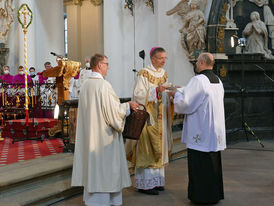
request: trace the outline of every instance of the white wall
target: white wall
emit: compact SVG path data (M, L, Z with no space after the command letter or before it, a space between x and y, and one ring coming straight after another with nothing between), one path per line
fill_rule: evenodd
M64 25L63 4L63 0L37 0L33 1L25 0L20 0L15 2L14 17L14 21L11 27L8 42L8 46L10 50L8 58L8 64L11 68L11 73L13 74L17 73L17 69L19 65L24 65L24 35L21 26L17 20L17 11L21 4L27 3L33 13L33 20L32 24L28 27L27 40L27 62L28 60L27 67L35 66L37 72L44 70L44 61L50 61L54 67L56 64L56 58L49 54L53 52L60 54L64 54Z
M135 75L132 71L133 67L138 70L142 67L143 62L139 55L139 51L144 50L146 53L146 57L145 61L146 65L150 63L149 56L150 47L159 46L166 48L168 60L165 67L169 77L169 81L177 85L186 85L190 78L194 75L192 65L189 63L180 43L180 34L178 31L181 27L181 20L178 15L166 16L165 12L174 7L179 1L155 0L155 8L154 15L150 7L145 6L144 1L136 1L135 19L131 15L129 10L124 8L124 1L116 0L104 0L104 53L109 56L110 68L107 78L113 86L119 97L131 97L134 83Z

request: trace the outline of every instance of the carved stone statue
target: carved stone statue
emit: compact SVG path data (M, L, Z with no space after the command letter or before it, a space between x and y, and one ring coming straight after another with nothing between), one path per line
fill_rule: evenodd
M239 0L230 0L230 4L229 2L228 7L226 14L226 22L227 20L226 28L235 28L237 27L235 23L234 24L233 12L233 8L235 7Z
M10 26L13 21L13 13L12 13L14 9L12 8L13 0L0 0L0 43L4 43L5 44L7 40L9 29L10 31Z
M260 20L260 16L258 12L254 11L250 15L251 22L247 24L244 30L243 31L243 36L247 38L247 44L244 52L247 53L260 53L264 54L266 58L274 58L271 54L271 52L268 48L268 34L267 29L265 23Z
M197 0L192 0L188 8L188 2L187 0L183 0L177 4L174 8L167 12L167 16L175 13L176 11L182 18L183 25L182 27L179 31L181 34L181 44L183 48L186 52L190 60L194 58L194 53L195 49L199 51L202 51L205 47L205 37L206 33L204 24L206 23L204 14L203 13L199 8L199 1Z
M184 20L184 16L185 16L188 11L189 13L188 0L181 0L174 8L166 12L167 15L169 16L175 14L177 12L178 15L181 16L182 20Z
M272 49L274 49L274 17L272 12L269 6L268 7L269 1L267 0L248 0L251 2L255 4L259 7L263 7L264 17L265 24L268 26L269 36L271 38L272 44Z

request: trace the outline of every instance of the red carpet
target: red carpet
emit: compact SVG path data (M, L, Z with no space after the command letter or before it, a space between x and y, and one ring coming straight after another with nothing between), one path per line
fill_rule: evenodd
M57 119L43 118L36 118L33 120L34 119L29 119L29 134L28 138L33 139L38 138L45 139L49 137L48 133L49 129L54 127L57 123ZM16 141L26 137L27 132L26 131L25 119L15 119L11 120L6 121L2 131L2 137L7 138L12 138Z
M45 139L43 142L35 140L31 140L15 142L16 143L12 144L12 139L8 138L5 138L5 140L0 142L0 166L6 165L12 163L18 162L41 157L55 154L63 152L63 148L59 146L63 146L63 142L62 139L58 138L54 139Z

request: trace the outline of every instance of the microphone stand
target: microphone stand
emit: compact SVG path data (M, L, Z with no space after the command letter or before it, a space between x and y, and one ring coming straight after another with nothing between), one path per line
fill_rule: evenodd
M241 94L241 116L242 126L242 130L244 130L246 137L247 142L248 140L248 133L250 133L257 141L264 149L264 146L260 140L258 136L255 135L254 131L250 128L245 119L244 109L245 111L244 102L245 94L247 93L246 90L245 85L245 71L243 59L243 49L245 45L242 45L241 48L241 64L242 68L241 73L241 86L240 90Z

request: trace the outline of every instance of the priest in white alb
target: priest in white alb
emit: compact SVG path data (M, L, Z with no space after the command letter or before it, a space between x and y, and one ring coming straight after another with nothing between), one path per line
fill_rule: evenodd
M134 110L138 107L137 103L132 101L121 104L110 83L104 79L108 70L108 60L106 56L99 54L95 54L91 59L92 74L83 84L80 92L77 121L75 149L72 176L72 186L84 186L84 193L83 197L84 201L87 206L99 206L122 205L122 189L131 185L131 182L125 152L123 139L121 135L124 127L126 116L130 114L130 108Z
M198 74L192 78L186 87L179 91L174 91L170 93L174 98L174 108L176 113L185 114L183 126L182 138L182 142L186 144L188 155L188 175L189 179L188 190L188 198L193 202L197 204L216 204L219 200L224 199L223 184L221 158L221 151L226 148L226 136L224 110L224 89L221 81L213 72L214 58L212 54L208 53L202 53L197 59L195 72Z

